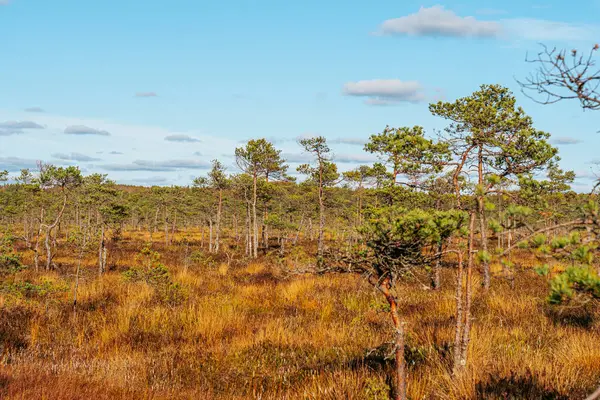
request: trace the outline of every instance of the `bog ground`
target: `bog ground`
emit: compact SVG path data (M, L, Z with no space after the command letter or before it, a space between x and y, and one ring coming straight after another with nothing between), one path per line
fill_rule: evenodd
M34 289L2 294L0 331L3 347L0 394L4 399L249 399L386 399L389 393L393 329L389 320L387 302L364 279L350 275L288 276L289 264L310 261L301 249L293 261L281 260L277 254L257 259L216 257L186 261L184 244L175 239L172 245L153 244L182 291L182 297L169 305L149 283L128 281L122 272L135 263L134 257L145 242L126 237L118 265L98 280L93 258L85 258L76 313L72 304L73 270L77 262L72 253L61 251L56 258L62 269L37 275L27 270L11 279L32 282ZM561 313L546 306L548 283L526 264L513 284L497 275L488 294L475 292L473 333L468 371L457 381L450 374L455 312L454 278L450 268L442 272L442 291L432 291L421 282L428 280L424 274L402 283L398 290L400 310L408 320L406 358L408 369L408 394L411 399L446 398L582 398L594 389L600 378L599 315L565 309Z

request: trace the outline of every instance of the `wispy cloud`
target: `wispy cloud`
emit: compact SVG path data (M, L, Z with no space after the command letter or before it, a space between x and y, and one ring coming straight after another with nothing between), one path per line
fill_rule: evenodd
M53 157L60 160L72 161L85 162L96 161L100 161L101 159L88 156L84 154L74 152L69 154L61 153L53 153L52 156Z
M471 16L462 17L440 5L435 5L431 7L421 7L418 12L397 18L385 20L380 26L378 34L397 36L418 36L441 37L470 38L495 38L511 40L548 41L561 41L568 42L584 40L593 40L600 36L600 27L597 25L530 18L507 18L491 20L481 20ZM489 9L481 9L476 13L487 16L505 14L503 10Z
M565 137L557 137L553 139L552 138L552 143L558 145L569 145L578 144L582 142L581 140L577 139L578 138L563 136Z
M0 136L8 136L12 135L21 134L23 133L23 131L19 129L0 129Z
M333 161L344 164L345 163L351 164L368 163L376 162L378 160L376 156L369 154L364 154L358 153L356 154L335 154L333 157Z
M201 142L201 140L192 137L188 135L182 134L175 134L167 136L164 138L166 141L175 142L191 143L194 142Z
M40 107L29 107L24 110L25 112L34 113L42 113L46 111Z
M386 105L397 104L403 102L419 102L425 100L425 96L422 85L416 81L403 81L396 79L376 79L372 80L365 80L354 82L349 82L344 85L343 89L343 93L348 96L363 97L367 98L366 103L372 105Z
M111 151L107 154L114 155L123 155L124 153L117 151Z
M169 182L171 181L166 177L160 176L149 176L151 177L142 178L138 178L131 180L127 181L135 184L150 185L154 185L159 186Z
M135 97L146 98L152 97L156 97L159 95L155 92L137 92L135 95Z
M73 125L67 127L64 132L65 134L80 135L93 135L106 136L110 136L110 132L93 128L83 125Z
M582 24L577 24L537 19L521 18L516 19L506 19L501 21L502 24L508 37L516 39L536 41L563 41L567 42L571 41L592 40L600 34L600 30L598 26Z
M16 157L0 157L0 170L7 170L10 172L19 171L20 169L31 168L35 168L37 164L37 161L33 159L27 159Z
M329 143L334 144L342 144L353 145L362 146L365 144L365 140L360 138L336 138L338 139L333 139L329 141Z
M290 163L307 163L313 160L313 158L310 154L306 153L283 153L282 156L283 159Z
M194 160L166 160L162 161L142 160L136 160L129 164L108 164L100 165L99 167L105 170L112 171L169 171L191 169L206 169L210 168L210 164L202 161Z
M471 16L463 17L459 16L452 11L446 9L440 5L436 5L431 7L421 7L417 13L412 14L398 18L390 19L383 22L380 27L380 33L388 35L431 36L470 37L476 37L483 38L498 37L502 31L501 25L494 21L481 21Z
M4 122L0 122L0 129L6 129L10 130L15 129L15 130L28 129L44 129L44 127L32 121L8 121Z

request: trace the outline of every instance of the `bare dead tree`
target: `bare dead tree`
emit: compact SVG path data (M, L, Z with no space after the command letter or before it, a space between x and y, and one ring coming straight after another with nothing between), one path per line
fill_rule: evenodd
M537 69L533 72L523 81L517 80L524 94L533 100L541 104L552 104L567 99L578 99L583 109L600 110L600 67L596 65L595 56L600 48L599 44L594 45L589 52L581 52L575 49L569 51L565 49L549 48L542 44L543 49L535 58L526 57L526 61L537 65Z

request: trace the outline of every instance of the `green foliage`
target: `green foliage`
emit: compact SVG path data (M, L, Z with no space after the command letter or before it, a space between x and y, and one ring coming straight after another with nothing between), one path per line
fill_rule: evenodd
M502 231L502 227L500 223L496 220L494 219L490 219L488 222L488 227L491 231L495 233L499 233Z
M548 255L552 253L552 247L546 244L542 244L544 245L540 245L537 249L540 253L544 255Z
M554 250L567 248L566 247L571 243L571 241L569 237L556 237L551 241L550 245Z
M489 263L491 260L491 256L489 252L485 251L479 251L477 254L477 261L480 263Z
M518 181L520 189L520 196L530 204L537 204L539 209L548 207L548 195L567 192L571 189L571 185L576 177L574 171L564 171L554 164L548 169L547 176L548 180L536 180L530 172L519 176Z
M437 172L441 172L443 166L450 158L450 154L448 144L444 143L436 143L432 140L425 138L423 128L419 126L410 127L392 128L387 125L382 133L370 136L370 142L365 145L365 150L371 153L376 153L392 170L391 179L396 178L398 174L405 174L414 179L420 175Z
M5 235L0 238L0 277L13 274L18 272L26 268L24 265L22 265L20 256L13 250L13 243L15 238L10 235Z
M283 176L288 168L281 156L281 150L276 150L272 143L263 138L249 140L246 145L235 149L236 162L241 170L253 176L262 176L266 177L279 178ZM222 166L213 164L213 169L216 173L208 178L215 183L220 180L222 170Z
M331 151L324 137L318 136L319 137L307 138L300 140L299 144L303 147L305 151L312 154L315 158L316 162L314 166L310 164L303 164L297 167L297 171L307 176L307 183L316 184L320 187L324 187L331 186L336 183L340 175L337 168L337 165L330 160L331 155L330 154Z
M177 305L183 302L187 296L180 284L172 281L169 271L164 264L160 261L161 257L159 253L152 250L149 246L144 246L136 257L137 266L131 267L123 273L125 279L133 282L140 281L144 281L155 289L155 293L158 300L164 304L173 305Z
M574 231L569 234L570 239L570 244L575 245L579 244L581 241L581 236L579 232L577 231Z
M82 185L84 181L84 179L79 168L74 166L64 167L58 167L48 164L47 165L43 165L39 174L38 181L41 187L45 189L56 187L60 188L62 190L70 190Z
M595 270L589 266L575 266L569 268L563 273L556 276L551 282L551 292L548 301L552 304L561 304L572 300L577 296L595 299L600 299L600 278Z
M0 277L6 275L14 274L27 268L23 265L19 256L15 254L0 254Z
M432 114L450 120L450 125L445 129L449 140L461 143L461 146L456 146L454 152L456 157L465 159L467 164L458 164L458 173L464 168L470 168L481 160L483 176L479 177L486 183L486 188L480 187L479 190L484 192L501 183L502 178L515 177L553 165L558 160L557 149L548 144L549 134L535 129L532 120L521 108L516 106L516 99L509 89L498 85L482 85L479 90L467 97L460 98L453 102L438 102L429 106Z
M364 398L366 400L385 400L389 399L390 387L384 382L379 379L375 378L367 378L365 381L365 385L363 390Z
M432 212L419 209L408 210L400 207L391 206L369 210L368 221L361 230L366 239L366 243L370 253L373 257L372 266L379 277L388 276L394 279L405 271L413 267L422 267L429 264L428 260L423 251L427 246L432 246L445 241L450 237L458 233L465 224L467 214L458 210Z
M545 265L539 266L534 268L534 270L538 275L543 276L548 276L550 272L550 268L548 264L543 264Z
M36 299L47 299L55 295L59 295L69 290L69 285L62 281L57 281L47 278L42 278L38 284L30 281L5 282L0 287L2 292L19 298Z
M484 205L484 209L487 211L494 211L496 209L496 205L494 203L487 201L485 201Z
M584 245L579 247L573 251L572 256L573 260L584 265L591 265L594 259L594 254L593 252L596 248L592 246Z
M218 190L223 190L227 188L231 183L225 172L226 170L224 165L220 161L215 159L211 161L212 165L212 169L208 172L207 177L198 177L193 180L193 185L196 187L206 187Z
M391 309L391 308L390 304L386 301L382 301L382 299L378 298L374 299L372 299L369 304L369 308L376 312L389 313Z
M297 167L297 171L308 176L307 183L314 184L319 184L320 181L324 187L331 186L336 183L339 178L339 175L336 164L332 162L323 160L317 167L313 167L309 164L303 164Z
M216 266L216 261L213 255L204 252L200 250L197 250L192 252L190 256L190 260L196 264L202 267L212 267Z
M530 216L533 212L533 211L530 207L514 204L512 204L507 207L506 208L506 214L509 216L516 218L521 217L525 217Z
M536 234L531 240L531 242L532 246L538 248L543 245L547 242L547 236L544 234Z

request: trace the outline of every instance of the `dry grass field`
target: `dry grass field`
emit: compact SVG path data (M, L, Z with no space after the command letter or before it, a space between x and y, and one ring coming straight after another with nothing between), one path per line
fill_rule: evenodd
M130 237L121 244L115 267L101 278L97 278L94 257L84 259L75 312L73 308L74 273L77 262L75 253L60 252L55 259L59 269L50 273L21 272L5 281L0 298L0 337L2 348L0 367L0 399L40 399L388 399L393 359L389 354L392 332L386 301L361 277L349 275L290 276L284 272L305 257L301 252L282 261L274 254L257 260L214 258L187 251L177 241L167 248L156 242L152 248L159 252L178 293L167 296L150 283L128 279L123 272L140 260L134 258L144 243L140 237ZM547 306L548 281L527 267L532 261L521 255L524 267L512 284L497 273L490 293L476 292L473 307L474 318L469 361L464 375L453 379L450 373L455 311L454 270L444 269L442 291L426 290L426 276L404 280L398 290L401 312L407 319L408 394L410 399L464 399L468 398L505 399L579 399L594 390L600 382L600 316L592 309L557 309ZM31 255L24 251L25 264Z

